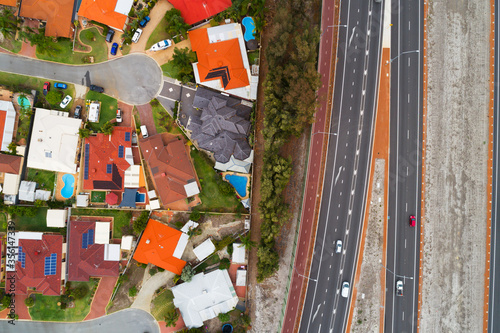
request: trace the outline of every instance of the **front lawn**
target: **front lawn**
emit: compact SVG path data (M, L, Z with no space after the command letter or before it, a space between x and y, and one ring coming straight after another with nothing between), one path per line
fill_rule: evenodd
M120 210L98 209L72 209L72 215L89 216L97 216L114 217L113 226L113 238L121 238L123 234L122 227L130 226L131 222L132 215L130 211Z
M174 134L182 134L182 132L176 124L174 120L161 104L160 105L159 101L157 105L152 105L152 111L156 129L158 133L168 132Z
M106 192L102 191L92 191L91 194L91 202L98 203L103 203L105 202Z
M160 66L162 70L164 75L172 78L180 80L179 75L179 69L175 66L174 65L172 61L170 61Z
M160 41L171 38L171 36L166 32L167 22L166 18L164 16L158 25L157 25L147 41L145 49L146 50L150 49L152 45L153 45Z
M48 228L46 222L46 218L48 207L41 207L37 209L37 214L33 217L31 217L16 215L13 219L15 223L15 227L17 231L55 231L58 229L52 228Z
M52 193L54 189L54 185L56 177L56 173L52 171L43 170L37 169L33 169L29 168L27 174L27 180L37 182L40 188L40 189L47 190L51 192Z
M94 131L99 131L106 122L116 118L116 111L118 107L117 100L107 95L103 94L93 91L89 91L86 96L86 100L95 101L101 101L101 106L99 122L95 123L89 122L90 128Z
M57 321L78 322L83 320L90 311L90 299L92 295L92 291L98 283L98 279L92 279L88 282L71 282L71 287L76 288L81 285L87 285L89 291L83 298L74 300L74 307L63 310L57 303L60 302L61 296L46 296L39 294L35 294L35 305L29 309L29 313L34 321Z
M14 37L12 36L8 36L11 38L4 38L4 41L0 43L0 47L1 47L14 53L19 53L21 49L22 45L22 42L18 40L14 40Z
M173 294L171 290L166 289L153 299L151 313L157 321L163 321L168 313L175 309L173 302Z

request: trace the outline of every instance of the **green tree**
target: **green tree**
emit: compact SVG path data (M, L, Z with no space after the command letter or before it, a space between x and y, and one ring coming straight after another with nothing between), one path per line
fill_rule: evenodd
M17 145L15 141L12 141L8 146L9 153L12 155L16 155L17 153Z
M182 271L181 275L181 279L185 282L189 282L191 281L193 277L195 272L193 268L193 267L188 264L187 264Z
M108 120L101 128L100 132L107 135L111 135L113 132L115 124L111 123Z
M131 286L133 287L129 288L129 292L128 292L130 297L135 297L137 294L137 290L136 286Z
M28 308L34 306L35 301L33 297L30 296L26 298L24 302L25 302L25 304Z
M29 41L31 46L36 46L38 52L51 56L55 56L61 49L52 41L52 37L48 36L45 36L45 28L43 28L38 30L38 33L31 33L27 35Z
M3 38L8 38L9 35L13 37L18 29L17 22L12 10L9 8L5 8L4 6L4 8L1 15L0 16L0 33L5 37Z
M79 131L79 137L83 139L86 138L88 138L92 133L91 129L84 127L85 128L80 128Z
M136 234L140 234L146 227L148 222L149 216L149 212L147 211L143 211L138 218L134 221L133 226L134 231Z
M220 313L219 312L218 317L221 323L225 323L230 321L230 315L227 313Z
M241 244L248 250L252 248L253 247L257 246L257 244L256 242L251 240L250 233L246 234L248 235L242 236L240 238Z
M63 93L61 91L57 90L54 89L54 90L49 91L45 97L48 103L53 106L59 105L61 102L63 97Z
M179 313L178 313L177 309L174 308L173 310L168 312L165 317L164 320L165 318L166 327L175 327L179 317Z
M174 65L178 70L178 78L184 83L190 82L194 81L192 62L196 62L196 54L188 48L180 49L175 47L171 62L172 61Z
M200 219L202 215L199 210L195 209L190 213L189 218L189 219L196 222L196 221L200 220Z
M188 29L190 28L190 25L186 23L181 15L180 10L174 8L166 12L165 16L167 23L166 31L169 35L173 36L181 34L185 37Z
M228 258L224 258L220 261L219 268L220 270L229 269L230 265L231 264L229 259Z
M88 286L84 284L82 284L75 288L71 290L71 291L70 295L76 299L82 299L88 294L89 290Z

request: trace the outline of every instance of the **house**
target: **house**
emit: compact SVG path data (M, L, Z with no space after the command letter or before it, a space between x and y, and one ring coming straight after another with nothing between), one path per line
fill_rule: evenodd
M147 264L150 263L174 273L180 275L186 263L181 258L187 244L189 237L180 231L167 226L157 221L150 219L137 247L133 258L138 262Z
M79 138L79 132L82 122L80 119L70 118L68 112L59 111L37 108L35 112L28 157L27 167L32 168L60 172L75 174L77 165L76 160Z
M10 6L13 7L17 7L17 0L0 0L0 5Z
M119 276L119 262L121 258L120 244L109 244L110 222L82 221L71 220L68 225L69 244L68 255L68 281L88 281L90 277Z
M62 262L64 258L63 247L63 235L56 235L46 234L39 232L17 232L15 239L15 246L18 246L18 255L16 265L16 282L15 293L25 295L30 290L35 290L45 295L61 295L61 282L65 274Z
M14 155L0 154L0 179L4 179L2 181L3 188L2 189L4 196L4 202L7 204L15 204L17 201L17 197L19 189L21 178L21 168L23 161L23 157Z
M162 135L154 135L140 141L140 146L143 157L147 164L157 192L163 206L188 198L199 193L199 189L197 184L195 171L183 141L178 136L172 139L162 138Z
M46 22L45 33L46 36L61 37L72 38L74 30L72 26L73 18L73 9L76 1L70 0L22 0L20 4L20 17L35 19Z
M8 147L10 143L11 143L13 139L14 129L16 121L16 112L14 108L13 103L9 101L0 101L0 150L5 152L9 151Z
M128 23L128 16L133 4L133 0L83 0L78 11L78 15L97 22L107 25L112 28L120 31L124 31L127 23Z
M232 3L231 0L213 0L209 1L205 0L168 0L174 7L180 11L183 18L186 23L190 25L206 20L230 7Z
M214 89L242 98L251 100L255 100L257 95L257 90L258 76L252 75L246 51L241 25L236 23L207 28L193 30L188 32L191 41L192 49L197 54L198 62L192 64L196 83Z
M227 270L216 270L206 274L200 273L194 276L191 281L170 288L174 296L173 303L180 311L185 325L189 328L201 327L204 321L214 318L221 313L226 313L234 309L239 300L231 281Z
M132 128L128 127L115 127L111 135L100 133L85 139L84 152L84 167L83 188L86 190L103 190L124 191L124 179L126 170L134 164L131 145Z

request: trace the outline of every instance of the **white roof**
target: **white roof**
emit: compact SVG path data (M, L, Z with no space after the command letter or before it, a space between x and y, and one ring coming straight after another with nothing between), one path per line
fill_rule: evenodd
M114 11L122 14L126 16L128 16L128 15L133 4L133 0L118 0L115 7Z
M122 236L121 246L121 250L125 250L129 251L132 249L133 237L132 235L127 235L129 236Z
M5 121L3 131L2 141L0 151L8 151L8 146L12 141L12 136L13 138L16 116L16 112L13 103L9 101L0 101L0 114L5 113Z
M196 181L191 182L191 183L184 185L184 188L186 192L187 197L191 197L192 196L200 193L200 191L199 189Z
M88 195L77 195L76 200L76 206L79 207L88 207L89 203L89 200Z
M160 204L158 199L155 199L150 201L150 205L149 205L151 210L159 209L160 208Z
M48 210L47 211L47 218L46 216L47 227L65 228L67 217L67 210L61 209L50 209Z
M104 260L107 261L119 261L120 259L121 252L120 251L120 245L118 244L105 244L104 247Z
M16 233L16 239L26 239L37 240L41 240L43 235L43 232L28 232L22 231Z
M95 233L95 239L94 243L99 244L109 244L110 224L109 222L96 222Z
M193 249L194 252L198 260L202 261L203 260L215 251L215 247L211 240L207 239L201 244L197 247Z
M198 223L191 220L189 220L181 229L181 230L183 233L187 233L190 229L195 229L199 225Z
M183 233L182 233L180 238L174 251L173 256L179 259L181 259L188 242L189 238L189 236Z
M136 188L140 187L139 185L141 166L139 165L130 165L130 167L125 171L124 176L124 187L129 188Z
M246 209L250 208L250 198L246 198L248 199L241 200L242 205L246 208L248 208Z
M19 200L33 202L35 201L35 194L36 184L35 182L21 181L19 189Z
M174 298L173 302L176 307L180 309L184 322L188 328L200 327L203 325L203 321L211 319L215 317L220 313L226 313L232 310L238 302L238 298L232 284L227 270L216 270L207 274L201 273L194 276L191 282L178 285L171 288Z
M236 286L246 286L246 282L247 270L239 269L238 269L236 273Z
M148 197L150 200L153 199L157 198L157 195L154 189L147 192L148 193Z
M78 133L82 120L68 117L68 112L61 112L37 108L35 114L27 165L28 168L32 168L76 174L76 165L75 160L79 135Z
M233 247L232 262L235 263L246 263L245 256L245 248L243 244L239 243L233 243Z
M214 168L218 170L224 171L232 171L242 173L248 173L250 172L250 168L253 161L253 150L252 150L250 155L247 159L243 160L239 160L234 157L234 155L231 155L230 159L228 162L224 163L216 162Z
M6 195L17 195L21 178L21 177L22 176L13 174L6 173L4 174L3 193Z
M51 193L50 191L42 190L36 190L35 193L35 200L38 200L47 201L50 199Z
M99 122L100 104L94 102L90 104L89 108L89 112L88 121L91 122Z

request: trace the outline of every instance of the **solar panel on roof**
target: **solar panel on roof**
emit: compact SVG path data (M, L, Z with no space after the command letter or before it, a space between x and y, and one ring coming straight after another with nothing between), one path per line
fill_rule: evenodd
M87 233L83 233L82 236L82 248L87 249L88 245L88 237Z
M56 274L57 262L57 255L56 253L52 253L50 256L46 257L45 256L44 265L45 263L44 270L44 275L54 275Z
M112 172L112 164L107 164L107 166L106 173L111 174Z
M84 167L84 178L85 180L89 179L89 144L86 144L85 146L85 150Z
M123 158L124 156L124 146L120 145L119 147L118 156L119 158Z
M125 141L130 141L131 135L131 133L129 132L125 132Z
M88 232L88 245L92 245L94 242L94 230L92 229L91 228Z
M18 261L22 263L21 264L22 268L25 268L25 254L22 250L22 246L19 246L18 257Z

